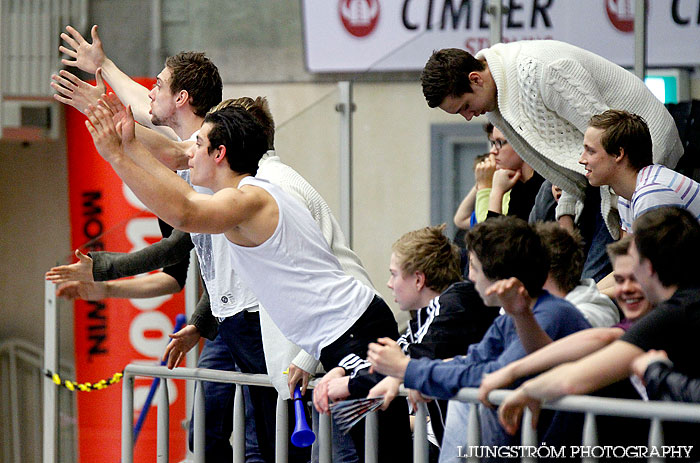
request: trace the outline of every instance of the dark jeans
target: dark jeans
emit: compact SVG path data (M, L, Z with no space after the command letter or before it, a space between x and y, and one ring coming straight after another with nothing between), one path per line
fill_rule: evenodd
M376 295L365 312L348 330L335 341L321 351L320 360L327 372L337 366L346 355L353 353L366 359L367 345L381 337L398 338L398 328L392 312L381 298ZM387 410L378 412L378 462L412 462L412 443L407 402L403 397L397 397L390 405ZM364 420L356 424L350 432L360 463L364 461Z
M582 278L592 278L597 282L612 272L612 266L606 251L606 246L614 241L608 230L600 211L600 188L589 186L586 190L586 197L579 228L586 244L585 251L587 255L582 274Z
M259 316L258 312L251 312L243 311L222 321L219 326L219 333L216 339L221 339L234 362L243 373L267 374L261 336ZM276 389L269 387L251 386L248 387L259 453L263 461L273 463L275 452L276 412L277 394ZM308 462L310 457L310 448L300 449L289 444L289 461L295 463ZM289 430L290 436L293 429L293 409L290 408L292 424ZM233 394L231 394L231 405L233 402ZM218 457L210 461L218 461ZM290 400L290 407L294 407Z
M233 425L232 415L235 391L235 384L211 382L203 382L205 402L205 462L232 462L232 450L230 441ZM227 371L240 371L221 336L217 336L214 341L206 340L199 359L198 368L203 368ZM253 416L253 407L249 396L248 387L243 387L246 411L246 463L263 463L258 447ZM193 423L191 419L189 433L190 450L192 450L193 436Z

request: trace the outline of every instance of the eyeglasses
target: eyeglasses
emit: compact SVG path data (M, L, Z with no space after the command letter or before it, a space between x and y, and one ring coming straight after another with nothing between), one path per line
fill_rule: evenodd
M491 147L495 147L500 150L503 146L508 144L508 141L506 140L496 139L498 140L489 140L490 144Z

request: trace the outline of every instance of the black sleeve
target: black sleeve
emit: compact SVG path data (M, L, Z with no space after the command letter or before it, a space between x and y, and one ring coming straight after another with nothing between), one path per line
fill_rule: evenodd
M348 385L350 396L354 398L367 396L371 388L381 381L386 376L376 373L370 373L368 368L361 368L352 372Z
M440 296L437 301L430 302L434 305L438 304L433 313L438 312L427 323L423 328L425 334L420 338L419 342L408 344L407 350L412 359L426 357L433 359L444 359L466 354L469 345L479 343L498 313L498 309L485 307L482 300L471 282L461 282L454 285Z
M191 317L189 323L197 327L201 336L213 341L216 337L218 332L218 322L211 312L209 296L205 285L203 292L197 304L195 311Z
M648 366L644 376L647 392L651 400L667 400L685 402L700 402L700 379L694 378L692 379L685 375L680 373L674 372L672 368L668 363L659 361L652 363Z
M169 265L163 267L163 273L168 274L176 280L180 288L184 288L186 281L190 260L190 253L188 250L187 256L176 263ZM159 218L158 222L163 238L167 238L171 236L174 231L174 228ZM191 235L187 234L188 238ZM177 233L183 233L182 231Z
M667 301L643 316L626 331L620 339L636 346L645 351L652 349L662 349L669 352L669 338L668 333L680 333L679 326L683 319L680 316L682 311L680 307L670 307ZM678 310L669 310L669 308L674 309Z
M494 218L501 217L504 215L491 210L489 210L488 209L486 218L485 220Z
M190 251L193 247L189 234L175 229L171 235L143 249L130 253L98 252L92 252L88 254L93 260L93 278L97 281L106 281L139 274L175 265L184 260L188 262ZM183 274L181 269L178 274L183 277L173 275L182 288L186 274L186 266Z

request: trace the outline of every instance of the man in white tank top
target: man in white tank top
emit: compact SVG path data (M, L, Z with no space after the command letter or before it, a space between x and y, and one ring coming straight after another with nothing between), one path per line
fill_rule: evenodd
M88 112L89 129L98 151L139 198L160 217L178 229L192 233L223 233L230 242L231 258L243 281L256 295L285 336L319 359L328 372L314 391L314 403L320 412L328 413L328 382L349 373L339 364L348 356L365 356L367 342L382 336L399 337L396 323L388 306L366 286L345 273L308 211L296 200L274 185L252 177L260 158L267 150L267 141L261 127L247 111L236 106L207 115L190 155L189 165L192 183L211 189L214 195L203 195L192 190L184 181L161 164L133 137L133 118L129 108L127 117L115 129L110 111L101 106ZM396 401L380 416L379 461L397 460L397 453L406 452L405 458L399 455L398 461L410 460L410 435L405 401ZM352 433L358 454L363 455L363 430L356 426Z

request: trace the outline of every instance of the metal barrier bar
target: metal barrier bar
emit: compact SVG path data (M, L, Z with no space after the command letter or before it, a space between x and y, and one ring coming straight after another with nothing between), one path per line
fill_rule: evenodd
M162 378L165 385L167 378L197 380L194 420L195 436L195 462L203 461L204 435L204 400L201 381L213 381L237 384L234 408L234 437L236 445L234 461L244 461L245 435L244 411L241 385L272 386L267 376L213 370L182 368L171 370L160 366L128 365L124 371L122 422L122 462L129 463L133 460L132 420L133 416L133 376L157 376ZM652 420L648 444L657 447L663 445L662 421L677 421L700 422L700 404L654 402L626 399L612 399L584 396L570 396L542 405L546 409L586 413L582 438L584 445L595 445L597 441L595 419L596 415L643 418ZM480 444L480 434L478 388L464 388L452 399L470 403L467 441L469 446ZM416 463L427 461L427 442L426 407L422 403L417 412L414 441L414 459ZM280 399L277 412L277 446L276 461L286 461L288 447L286 406ZM331 421L329 415L321 415L318 420L318 435L320 463L331 462ZM365 426L365 462L377 462L377 413L367 415ZM525 409L521 429L523 446L538 446L537 431L532 428L532 415L529 409ZM499 390L489 393L489 402L499 405L511 391ZM521 461L534 462L535 457L523 457ZM477 457L468 461L479 461ZM159 430L161 414L159 409ZM406 395L404 389L399 394Z
M43 463L57 463L58 427L58 390L50 378L45 378L43 382L43 396L44 400L43 411ZM58 372L58 314L55 287L51 282L45 281L44 310L44 369L54 372Z
M169 463L169 397L167 384L167 380L161 380L158 390L157 413L157 463Z
M378 459L378 422L377 411L368 414L365 419L365 447L364 451L365 457L365 463L377 463Z
M278 395L276 410L276 427L275 450L275 463L285 463L288 459L288 410L287 401L281 400Z
M319 440L319 463L331 463L332 459L332 452L331 419L329 415L315 413L318 415L318 421L319 423L317 436Z
M134 409L133 398L134 375L125 374L122 380L122 415L121 438L121 459L122 463L133 463L133 413Z
M582 445L587 446L594 446L598 445L597 432L596 419L594 414L590 413L585 414ZM584 458L583 463L593 463L598 460L594 458Z
M204 463L205 461L205 409L204 394L202 381L197 381L195 389L194 406L194 424L194 435L193 439L194 443L194 459L195 463Z
M418 403L418 408L416 411L416 415L414 423L414 435L420 436L427 435L427 421L428 413L426 403ZM413 441L413 445L414 463L428 463L428 443L427 438L423 439L415 438Z
M234 463L245 463L245 446L246 442L245 435L245 409L243 391L243 387L237 383L235 391L233 413L233 430L234 434L233 451L233 459Z

